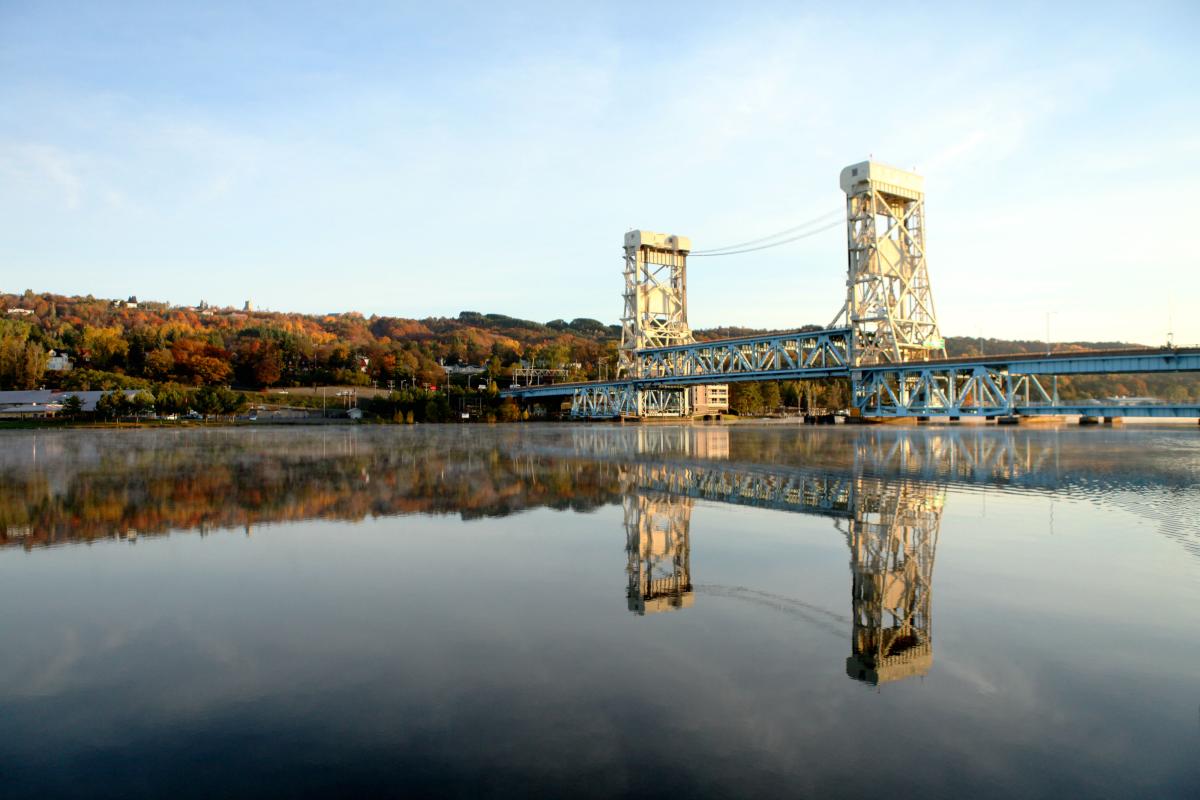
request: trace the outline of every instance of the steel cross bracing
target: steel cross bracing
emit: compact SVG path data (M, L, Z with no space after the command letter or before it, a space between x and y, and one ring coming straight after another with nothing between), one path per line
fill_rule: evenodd
M730 339L640 350L635 355L642 379L667 379L673 384L706 383L717 377L723 382L743 374L751 374L757 379L768 379L775 375L783 376L827 374L844 374L849 364L850 329L843 328Z
M846 302L830 327L842 321L854 329L854 364L914 361L945 356L944 343L940 335L925 257L923 178L914 174L869 161L845 167L839 181L847 199L847 243L848 265Z
M1169 417L1200 416L1200 406L1193 404L1133 405L1063 402L1054 395L1053 385L1047 386L1045 376L1068 375L1200 371L1200 348L1090 352L1026 355L998 358L947 360L861 368L850 371L854 406L867 417L952 416L1068 415Z
M573 389L573 403L571 413L572 417L591 418L634 417L682 417L688 414L687 394L681 390L642 389L632 382L580 385Z

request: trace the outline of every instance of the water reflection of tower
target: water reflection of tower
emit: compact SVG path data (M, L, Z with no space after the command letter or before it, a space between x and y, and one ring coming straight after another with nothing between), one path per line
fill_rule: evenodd
M691 498L658 494L631 492L624 497L624 523L627 535L628 576L627 597L628 609L640 615L690 607L693 601L690 567L689 527L693 502Z
M883 482L860 478L857 482L853 515L847 535L851 553L853 627L852 632L852 654L845 661L848 676L875 685L926 673L932 664L931 589L934 561L945 493L940 487L908 481Z

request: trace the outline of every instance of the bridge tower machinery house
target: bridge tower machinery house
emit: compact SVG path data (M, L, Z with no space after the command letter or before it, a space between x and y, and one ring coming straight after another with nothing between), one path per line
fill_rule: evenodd
M919 175L867 160L842 169L839 182L846 195L848 268L846 300L830 328L843 324L853 329L851 361L856 365L924 361L946 355L936 315L926 261L924 219L924 179Z

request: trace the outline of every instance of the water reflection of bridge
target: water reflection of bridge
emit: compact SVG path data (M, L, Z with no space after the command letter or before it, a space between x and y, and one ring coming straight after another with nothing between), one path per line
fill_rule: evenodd
M916 481L855 477L819 472L774 474L767 470L748 470L729 465L694 465L639 463L628 466L622 474L628 567L627 599L629 610L644 614L691 607L694 599L691 566L690 523L695 499L834 517L849 546L852 581L851 654L845 664L850 677L874 684L925 674L932 663L931 593L934 561L945 493L941 485Z
M797 426L746 426L734 435L724 426L608 426L572 429L572 448L540 448L542 453L621 462L655 460L669 463L692 464L702 459L706 468L722 462L742 473L798 476L816 469L828 474L915 479L953 484L996 484L1031 489L1055 489L1082 484L1139 490L1165 486L1194 487L1200 479L1200 470L1161 459L1139 459L1129 449L1091 445L1106 436L1103 432L1087 433L1088 445L1064 454L1059 432L973 426L918 429L852 426L814 429Z

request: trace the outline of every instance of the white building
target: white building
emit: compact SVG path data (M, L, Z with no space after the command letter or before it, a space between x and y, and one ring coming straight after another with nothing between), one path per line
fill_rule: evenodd
M61 404L54 399L51 390L17 390L15 391L0 391L0 418L22 418L50 416L61 410Z
M699 385L691 388L690 406L693 414L707 414L726 413L729 408L729 392L727 384L714 384L710 385Z
M46 367L47 371L68 371L72 369L72 364L69 357L66 353L58 353L51 349Z

